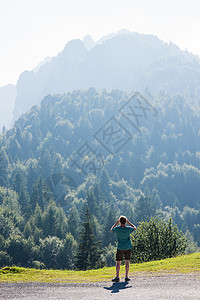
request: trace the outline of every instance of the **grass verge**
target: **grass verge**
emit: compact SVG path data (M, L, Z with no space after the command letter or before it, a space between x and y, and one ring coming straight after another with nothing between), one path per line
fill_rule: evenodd
M82 271L58 270L41 270L24 268L16 267L7 267L0 269L0 283L7 282L57 282L61 283L66 282L89 282L108 281L115 276L115 267L105 267L101 269ZM146 275L145 276L152 275L185 273L185 274L192 273L200 273L200 253L195 253L193 254L180 256L163 260L147 262L138 264L130 264L130 276ZM124 277L124 266L121 266L121 271L120 273L121 277Z

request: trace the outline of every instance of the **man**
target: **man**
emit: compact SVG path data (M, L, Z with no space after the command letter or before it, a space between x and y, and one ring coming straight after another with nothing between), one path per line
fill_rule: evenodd
M114 282L119 282L119 278L120 266L121 262L124 256L125 258L125 281L130 281L130 278L128 277L130 260L131 256L131 252L132 244L131 246L130 234L137 228L131 223L130 223L128 219L124 216L120 216L119 220L117 220L115 224L111 227L111 232L115 232L117 236L117 240L118 242L117 246L116 261L116 277L111 280ZM120 222L120 226L116 226L119 224ZM126 222L128 225L130 226L126 226Z

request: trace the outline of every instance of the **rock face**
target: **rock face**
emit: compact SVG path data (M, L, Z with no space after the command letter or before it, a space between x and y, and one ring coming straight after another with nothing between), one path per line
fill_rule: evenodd
M17 94L14 112L14 121L23 113L30 109L34 105L39 105L45 95L69 92L78 89L85 89L93 87L100 91L104 88L110 90L115 89L119 89L127 92L136 90L142 92L147 88L151 93L157 93L161 91L167 92L171 94L176 93L186 94L192 96L199 95L200 89L200 59L196 56L180 50L176 45L165 43L154 36L128 32L123 30L116 35L112 34L100 40L94 44L92 39L87 36L83 42L80 40L71 40L65 47L62 52L40 67L38 71L26 71L20 75L17 85Z
M17 94L16 87L13 85L10 84L0 88L0 133L4 125L6 128L10 128L11 124L13 111L15 104L15 99Z
M14 121L23 113L30 109L34 105L40 105L41 100L43 99L45 95L50 94L63 93L72 90L77 87L76 83L77 75L80 63L84 58L87 52L87 51L83 43L79 40L73 40L67 44L62 52L56 57L52 58L52 60L41 66L38 72L30 71L26 71L21 74L17 83L17 92L16 105L14 111Z

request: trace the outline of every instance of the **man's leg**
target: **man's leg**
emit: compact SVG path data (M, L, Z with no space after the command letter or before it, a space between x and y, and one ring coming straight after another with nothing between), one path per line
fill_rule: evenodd
M120 267L121 261L116 261L116 277L119 277Z
M128 277L129 270L129 266L130 262L129 260L125 260L125 277Z
M130 262L131 256L131 249L127 249L129 250L126 250L125 255L125 281L130 281L130 278L128 277L129 269Z
M111 280L114 282L119 282L119 277L120 267L121 261L116 261L116 277Z

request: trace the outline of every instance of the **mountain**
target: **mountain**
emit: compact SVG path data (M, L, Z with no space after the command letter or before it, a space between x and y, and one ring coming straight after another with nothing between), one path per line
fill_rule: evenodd
M17 83L17 92L16 103L14 111L14 117L15 119L28 110L35 104L39 105L44 96L48 94L63 93L69 90L73 90L78 83L76 80L80 61L82 61L87 52L86 48L82 42L78 40L73 40L67 44L63 51L60 53L49 62L40 67L39 71L35 73L34 71L26 71L20 75L19 79Z
M23 113L30 109L34 105L39 105L44 96L48 94L52 94L70 92L76 89L85 89L93 87L100 91L105 88L108 90L117 89L125 91L133 91L135 90L143 92L146 88L153 94L163 91L172 94L185 94L191 96L199 96L200 80L200 59L186 51L182 51L175 45L166 43L159 39L155 36L136 33L123 30L116 34L109 35L101 39L96 44L89 35L85 37L83 41L79 40L71 40L60 53L50 61L42 65L37 72L31 71L26 71L20 75L17 85L17 94L14 112L14 121Z
M38 64L33 70L36 74L37 73L41 67L42 66L47 63L51 61L52 57L46 57L43 61Z
M17 94L16 87L13 85L10 84L0 88L0 133L4 125L6 128L10 128L12 120L12 116L15 105L15 99Z
M89 208L95 235L101 243L106 263L111 266L115 241L109 230L119 215L124 214L137 225L154 217L149 228L148 221L143 224L141 236L137 238L139 244L135 245L136 253L142 239L145 247L149 245L143 255L147 260L146 252L152 257L152 251L155 247L155 242L159 240L159 246L155 249L170 249L170 258L176 249L186 249L176 243L177 236L183 241L178 229L182 230L189 240L187 253L198 251L200 244L200 200L199 196L200 176L200 132L199 128L200 106L198 99L177 95L171 97L167 94L151 95L148 90L143 94L129 94L119 90L97 92L93 87L85 91L77 90L69 93L46 96L42 101L40 107L36 105L18 119L10 130L4 130L0 137L0 238L1 244L0 259L1 265L17 265L41 268L45 266L49 268L73 268L77 244L80 238L80 225L84 217L84 211ZM156 252L156 259L160 258ZM161 220L167 222L162 224ZM169 235L173 232L174 236Z
M95 43L91 36L90 35L86 35L83 39L83 42L87 50L90 50L95 44Z

